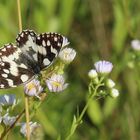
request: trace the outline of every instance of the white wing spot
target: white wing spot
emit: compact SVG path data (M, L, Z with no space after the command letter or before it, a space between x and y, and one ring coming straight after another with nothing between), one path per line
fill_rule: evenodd
M50 46L51 45L49 39L47 42L47 46Z
M19 36L24 37L24 33L20 33L22 34Z
M2 77L7 78L9 76L6 74L2 74Z
M5 52L6 50L6 48L4 48L1 50Z
M2 84L1 83L0 88L4 88L4 85Z
M40 36L38 36L37 39L40 40Z
M34 55L33 53L33 58L37 61L38 60L37 57L37 53L35 53Z
M43 64L46 66L50 64L50 62L46 57L43 61Z
M11 45L8 45L7 48L11 48Z
M57 41L59 39L56 37L54 37L54 41Z
M9 70L7 69L3 69L4 72L8 74L9 74Z
M56 56L57 54L58 53L56 49L51 46L51 52L55 54Z
M23 74L22 76L21 74L20 80L21 78L22 82L26 82L28 79L29 78L28 75Z
M61 46L61 43L59 41L57 45L60 46Z
M29 33L33 36L34 36L34 33L33 32Z
M23 64L20 64L19 67L26 69L27 69L27 66Z
M46 43L43 39L42 44L44 46L46 46Z
M1 65L2 66L4 66L6 64L2 62Z
M9 86L13 86L13 80L9 79L5 79L8 81Z
M13 54L12 54L8 56L8 59L13 60L15 59L13 58L15 58Z
M18 71L17 64L14 62L10 64L10 73L15 76L18 76Z

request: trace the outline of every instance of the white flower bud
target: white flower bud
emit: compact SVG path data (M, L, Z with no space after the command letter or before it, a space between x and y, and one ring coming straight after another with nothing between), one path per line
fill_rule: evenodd
M64 49L60 51L59 56L59 57L63 62L68 63L72 62L74 59L76 55L76 51L74 49L70 48L64 48Z
M140 51L140 40L134 39L136 40L132 40L131 43L132 48L137 51Z
M112 88L110 93L111 97L115 98L119 96L119 91L117 89L113 88L113 90Z
M89 71L88 74L89 78L93 79L97 77L98 75L96 71L96 70L93 69Z
M107 79L106 84L108 88L113 88L115 86L115 82L112 80L111 79Z

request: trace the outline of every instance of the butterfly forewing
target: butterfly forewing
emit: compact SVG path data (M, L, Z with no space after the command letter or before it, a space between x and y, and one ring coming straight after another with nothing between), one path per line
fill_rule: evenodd
M14 45L12 44L8 44L1 48L0 49L0 88L7 88L14 87L23 83L24 82L25 82L32 78L34 74L33 73L25 64L20 62L19 60L21 59L20 56L22 54L21 50Z
M59 52L62 47L63 40L63 36L60 35L56 33L44 33L39 35L38 35L36 39L36 44L38 48L37 56L38 60L38 63L40 67L40 69L42 69L50 65L57 56Z
M37 71L37 73L44 68L48 66L53 62L54 58L56 58L59 52L62 47L64 39L64 37L59 34L55 33L44 33L37 35L31 30L24 30L18 35L16 40L23 53L36 63L37 63L39 71Z

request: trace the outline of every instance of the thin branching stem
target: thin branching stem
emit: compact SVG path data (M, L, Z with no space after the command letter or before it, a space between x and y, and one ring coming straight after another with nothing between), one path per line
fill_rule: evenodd
M19 115L16 119L16 120L7 130L3 132L0 138L0 140L2 140L10 131L15 125L16 123L20 121L20 120L23 116L25 112L25 108Z
M74 133L76 129L78 126L79 125L81 124L82 120L83 117L89 105L92 101L97 92L98 88L104 84L100 83L102 82L104 78L105 77L101 78L98 85L95 85L97 86L93 88L91 83L89 86L89 96L86 104L79 116L78 115L75 119L75 116L70 130L70 132L69 134L66 138L66 140L69 140Z

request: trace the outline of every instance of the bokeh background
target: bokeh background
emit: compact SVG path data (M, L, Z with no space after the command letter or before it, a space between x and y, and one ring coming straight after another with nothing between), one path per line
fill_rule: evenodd
M40 123L42 127L38 130L36 139L43 140L56 140L60 134L63 140L68 133L72 122L73 116L77 110L77 106L81 111L85 104L88 92L89 79L87 75L88 71L93 68L93 64L98 60L108 60L112 62L114 66L113 71L110 77L115 81L121 95L115 99L108 97L91 103L83 119L83 123L78 128L72 139L73 140L136 140L140 139L140 75L139 66L135 64L133 68L129 67L130 62L128 61L131 39L140 38L140 1L136 0L25 0L21 2L21 9L23 29L34 29L37 33L46 32L58 32L68 37L70 43L70 47L74 48L77 52L77 55L75 59L66 69L67 81L69 82L69 86L63 93L55 95L43 103L32 120ZM16 0L0 0L0 45L2 46L7 43L16 41L14 40L19 31L18 24L18 17ZM23 94L23 90L22 87L8 90L0 90L0 94L9 93L13 93L22 100L16 111L20 112L24 106L22 102ZM10 132L9 140L19 139L20 140L24 139L19 133L19 128L16 128Z

